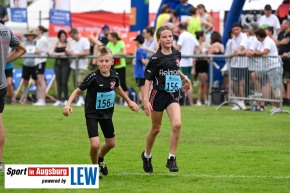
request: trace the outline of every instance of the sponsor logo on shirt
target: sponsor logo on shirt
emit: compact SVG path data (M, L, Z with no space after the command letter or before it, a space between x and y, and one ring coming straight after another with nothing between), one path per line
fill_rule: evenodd
M178 70L168 70L170 69L166 70L160 69L159 71L159 75L163 76L170 75L177 75L178 74Z
M179 59L176 59L176 65L179 67L180 62Z
M114 81L112 82L110 82L110 88L113 90L115 87L116 82Z

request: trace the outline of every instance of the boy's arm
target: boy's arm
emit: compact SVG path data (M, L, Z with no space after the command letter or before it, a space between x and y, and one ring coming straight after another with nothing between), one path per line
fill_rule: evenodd
M68 116L69 114L69 113L73 112L73 111L71 107L72 102L74 101L77 96L81 93L81 90L78 88L76 88L72 93L68 100L67 104L66 105L63 109L63 114L64 116Z
M137 112L139 111L139 107L135 102L131 101L127 94L123 91L123 90L120 86L115 88L115 92L116 92L127 102L128 106L132 111Z

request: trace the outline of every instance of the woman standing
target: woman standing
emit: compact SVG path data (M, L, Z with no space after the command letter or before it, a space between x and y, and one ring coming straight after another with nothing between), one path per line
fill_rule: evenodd
M65 105L68 99L68 83L70 72L70 66L69 59L65 58L56 58L55 60L54 69L56 77L57 87L57 101L52 105L55 106L60 106ZM55 43L50 52L51 57L52 56L67 56L65 51L68 47L69 49L69 44L67 40L67 34L64 30L60 30L58 33L57 38L58 36L58 41ZM63 97L62 99L62 95L63 93Z
M142 34L145 39L144 44L143 42L143 47L146 51L146 55L148 59L149 58L154 54L156 53L156 41L153 37L154 33L154 28L150 26L149 26L144 29L143 28L143 32Z
M125 56L127 53L125 44L123 40L121 40L116 32L111 32L108 37L109 41L109 43L105 46L110 49L114 56ZM121 87L126 94L128 95L128 89L126 83L126 62L125 58L115 58L114 61L114 68L115 70L119 75Z
M35 86L37 86L37 102L32 105L39 106L44 106L46 105L45 101L46 95L46 84L44 76L47 58L36 58L35 61L37 65L37 69L36 74L37 72L37 79L39 84ZM35 31L36 35L37 35L36 42L36 49L35 54L41 56L46 56L48 51L48 43L47 39L44 35L44 33L48 31L45 27L41 26L38 26Z
M202 103L204 97L204 104L207 105L208 103L208 74L209 64L208 59L204 58L197 58L195 64L195 71L192 73L197 75L199 81L198 98L196 104L196 106L202 106ZM205 42L206 36L205 38L205 33L202 31L198 32L196 32L196 36L199 43L199 46L195 54L200 55L206 55L208 52L208 47L206 43Z

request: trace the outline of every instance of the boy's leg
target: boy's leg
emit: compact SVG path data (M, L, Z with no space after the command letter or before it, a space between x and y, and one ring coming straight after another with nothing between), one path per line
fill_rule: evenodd
M97 136L98 137L94 137L90 138L90 145L91 143L90 150L90 155L92 163L93 164L98 164L98 158L99 142L100 144L99 139L99 137Z
M106 119L102 120L98 120L100 125L105 138L105 142L102 146L99 152L98 157L98 162L100 169L101 173L104 175L108 175L108 169L104 161L104 158L109 151L113 148L115 147L115 141L114 126L112 120L113 119Z

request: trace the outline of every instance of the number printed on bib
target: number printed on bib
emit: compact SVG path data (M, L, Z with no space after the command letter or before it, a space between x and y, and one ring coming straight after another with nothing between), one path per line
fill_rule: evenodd
M106 109L110 108L114 106L115 94L114 90L109 92L97 92L96 105L96 109Z
M182 84L181 83L181 79L179 75L166 75L165 87L165 91L173 93L173 92L177 92L180 88L181 89Z

